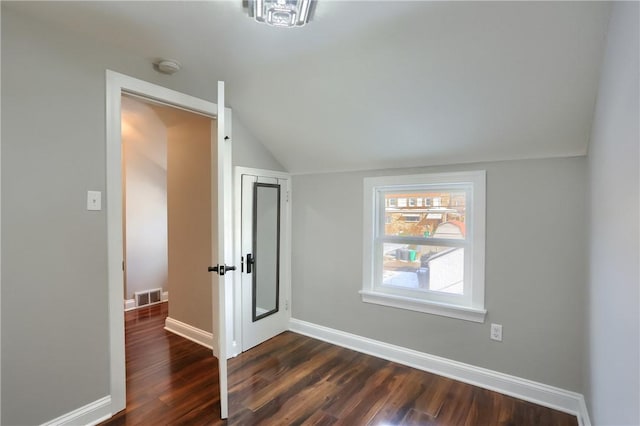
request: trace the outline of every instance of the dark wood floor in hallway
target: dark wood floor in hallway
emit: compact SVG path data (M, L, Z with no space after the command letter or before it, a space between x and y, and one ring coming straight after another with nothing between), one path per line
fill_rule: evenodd
M577 419L573 416L480 388L417 370L289 332L284 333L229 361L230 418L227 423L219 420L217 361L207 349L163 330L164 320L167 314L166 303L126 313L127 409L107 421L103 425L212 425L219 424L242 425L454 425L577 425Z

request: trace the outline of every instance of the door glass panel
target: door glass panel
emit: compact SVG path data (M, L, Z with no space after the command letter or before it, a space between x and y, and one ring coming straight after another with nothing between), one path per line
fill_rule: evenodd
M253 240L254 267L253 276L253 301L252 318L254 322L279 311L279 261L280 243L279 239L280 231L280 186L276 184L254 183Z

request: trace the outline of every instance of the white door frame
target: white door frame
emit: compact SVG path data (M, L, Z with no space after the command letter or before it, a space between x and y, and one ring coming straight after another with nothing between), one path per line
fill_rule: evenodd
M234 170L233 184L234 188L234 257L239 260L243 255L241 251L242 201L242 175L246 174L274 178L287 179L287 185L284 196L288 197L286 205L286 220L284 224L284 236L281 249L282 253L281 264L282 291L284 291L287 302L286 310L287 322L291 320L291 203L291 174L284 172L236 166ZM226 329L233 335L233 341L228 348L230 356L236 356L242 352L242 308L241 279L239 278L233 289L234 316L232 330Z
M126 408L126 376L124 328L123 281L122 260L123 262L122 207L121 127L121 94L126 93L137 95L173 106L212 117L217 116L217 104L115 72L107 69L106 74L106 201L107 205L108 287L111 414L114 414ZM225 172L225 203L230 206L232 202L232 176L231 141L222 139L219 143L225 144L224 168ZM225 334L228 340L230 333L225 331L233 328L233 306L226 302L225 330L221 334ZM225 107L225 133L231 136L231 109ZM233 287L233 274L228 274L225 286L227 290ZM233 240L227 237L225 251L233 252ZM214 345L217 340L214 335Z

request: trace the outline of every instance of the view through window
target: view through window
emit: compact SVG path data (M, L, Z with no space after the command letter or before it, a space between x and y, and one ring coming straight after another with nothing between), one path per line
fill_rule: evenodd
M444 292L458 294L463 294L464 248L462 242L465 238L466 192L462 191L424 192L392 192L384 194L384 236L395 237L415 237L427 239L435 239L460 240L460 245L451 240L452 246L425 244L411 244L396 242L383 242L383 285Z

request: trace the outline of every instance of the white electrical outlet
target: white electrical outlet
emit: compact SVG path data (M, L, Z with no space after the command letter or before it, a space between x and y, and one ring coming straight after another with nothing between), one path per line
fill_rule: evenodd
M502 325L500 324L495 324L491 323L490 339L498 341L502 341Z

